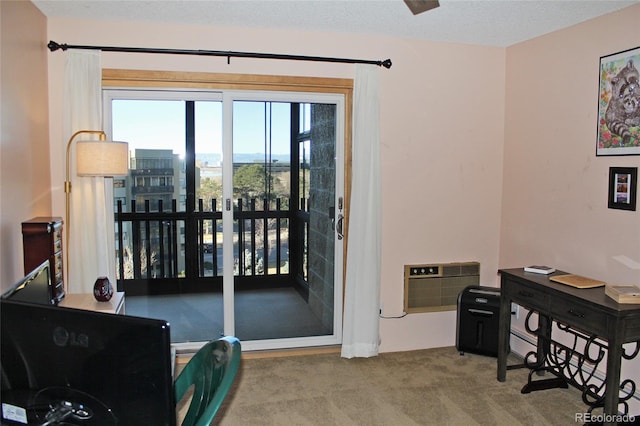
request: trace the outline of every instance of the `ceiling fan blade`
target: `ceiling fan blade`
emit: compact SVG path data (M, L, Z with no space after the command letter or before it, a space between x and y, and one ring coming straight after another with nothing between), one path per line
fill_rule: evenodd
M435 0L404 0L404 1L413 14L416 15L429 10L439 7L439 1Z

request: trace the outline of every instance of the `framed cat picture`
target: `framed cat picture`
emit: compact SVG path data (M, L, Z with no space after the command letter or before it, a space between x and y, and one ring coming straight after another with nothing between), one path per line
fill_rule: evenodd
M640 155L640 46L632 49L601 57L600 64L597 139L596 156L622 155Z

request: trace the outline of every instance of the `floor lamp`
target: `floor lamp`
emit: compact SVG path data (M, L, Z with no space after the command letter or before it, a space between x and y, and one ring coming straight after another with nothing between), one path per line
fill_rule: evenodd
M66 178L64 188L66 196L66 213L65 220L67 252L67 271L69 271L70 221L70 198L71 192L70 169L70 156L72 144L76 137L82 134L92 134L99 135L99 141L79 141L76 145L76 174L79 176L92 177L111 177L123 175L127 175L129 166L128 161L128 144L124 142L107 141L105 131L97 130L81 130L74 133L70 138L67 144L66 151Z

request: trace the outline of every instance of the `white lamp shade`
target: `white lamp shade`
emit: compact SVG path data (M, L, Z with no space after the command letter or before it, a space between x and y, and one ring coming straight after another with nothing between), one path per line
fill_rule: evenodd
M104 141L81 141L77 143L76 150L77 164L76 162L77 175L82 176L98 176L109 177L127 175L128 171L128 145L126 142Z

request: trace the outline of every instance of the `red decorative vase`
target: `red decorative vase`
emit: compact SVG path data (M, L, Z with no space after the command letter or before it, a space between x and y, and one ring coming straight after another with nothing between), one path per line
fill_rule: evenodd
M97 301L104 302L109 301L113 295L113 289L111 283L107 277L98 277L94 285L94 296Z

